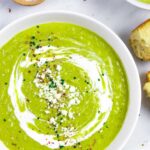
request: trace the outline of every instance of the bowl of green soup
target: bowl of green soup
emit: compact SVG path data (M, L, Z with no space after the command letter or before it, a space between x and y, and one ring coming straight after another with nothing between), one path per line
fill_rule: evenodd
M128 2L136 6L137 7L145 9L150 10L150 0L127 0Z
M0 149L19 150L19 149L30 150L49 150L54 149L75 150L105 150L103 149L114 150L121 149L127 141L133 130L137 121L140 109L141 97L140 81L137 69L133 59L128 49L118 36L103 24L87 16L70 12L43 12L31 15L18 20L10 24L0 31L0 86Z

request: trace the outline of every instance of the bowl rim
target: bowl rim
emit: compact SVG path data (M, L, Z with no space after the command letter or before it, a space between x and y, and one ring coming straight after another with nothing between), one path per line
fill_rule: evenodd
M109 150L117 150L122 149L127 142L133 131L136 125L139 116L141 104L141 86L140 79L137 67L131 54L126 46L116 33L115 33L109 28L105 25L99 21L89 16L74 12L68 11L61 11L58 10L54 11L43 11L36 13L31 14L16 20L9 24L0 31L0 36L4 37L2 38L4 39L0 39L0 46L3 45L12 38L15 34L10 32L12 31L13 32L13 30L17 30L16 33L17 33L34 25L29 25L31 20L37 18L37 21L40 17L47 20L47 21L44 22L38 21L42 23L48 22L67 22L76 24L84 27L87 28L103 38L108 44L112 46L115 52L116 52L120 59L124 67L128 80L130 79L129 84L132 87L129 87L130 94L128 110L123 124L122 127L117 135L110 144L107 148ZM116 51L113 46L113 42L117 43L116 46L118 46L121 50ZM54 15L56 20L57 18L61 19L57 21L53 21L50 19L52 16L52 19ZM63 18L67 20L66 21L62 21L61 18L65 17ZM122 52L123 54L122 58L119 56ZM17 26L22 23L23 27ZM102 34L98 33L101 29ZM128 72L132 72L131 76ZM36 19L34 23L36 26ZM9 33L12 36L8 36ZM23 21L26 25L24 26ZM69 21L66 19L70 19ZM106 36L107 34L107 38L106 40ZM125 61L124 63L122 59ZM93 29L89 29L92 28L93 26ZM97 30L97 33L96 31L93 30ZM129 68L129 70L126 69ZM17 29L15 28L18 27ZM132 102L131 100L132 97Z
M135 0L126 0L126 1L135 6L143 9L150 10L150 4L145 3Z

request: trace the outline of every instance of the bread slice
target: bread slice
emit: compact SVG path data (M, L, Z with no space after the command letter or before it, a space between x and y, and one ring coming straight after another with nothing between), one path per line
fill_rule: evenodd
M150 82L146 82L143 88L143 90L147 93L147 97L150 97Z
M150 82L150 70L146 75L147 82Z
M150 72L148 72L146 76L147 76L147 81L144 85L143 89L147 94L148 97L150 97Z
M147 61L145 60L150 60L150 19L144 22L144 23L140 25L135 29L132 32L130 36L130 42L131 46L133 49L133 50L137 57L141 59Z
M15 2L20 4L23 5L30 6L39 4L45 0L14 0Z

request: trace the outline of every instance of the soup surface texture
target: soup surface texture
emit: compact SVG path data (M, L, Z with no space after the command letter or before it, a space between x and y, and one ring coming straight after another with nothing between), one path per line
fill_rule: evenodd
M129 91L127 78L122 64L112 47L100 37L96 34L82 27L70 23L51 23L41 24L28 29L14 36L10 41L0 48L0 135L0 145L3 149L18 150L40 150L59 149L70 150L74 149L83 150L102 150L109 146L121 128L124 121L128 106L129 96Z
M141 2L145 3L150 4L150 0L138 0Z

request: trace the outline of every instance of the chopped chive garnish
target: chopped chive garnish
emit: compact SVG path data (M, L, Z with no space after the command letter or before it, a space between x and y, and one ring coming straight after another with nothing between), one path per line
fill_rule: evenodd
M26 56L26 53L23 53L23 56Z
M39 46L38 44L36 47L37 49L41 47Z
M59 146L60 150L61 149L65 147L62 145Z
M61 84L64 85L65 80L63 79L61 79Z
M73 79L76 79L76 77L73 77Z
M52 79L50 85L49 83L49 88L56 88L57 87L56 82L55 84L53 80Z
M35 39L35 36L32 36L31 39Z
M57 134L57 138L59 138L59 134Z

